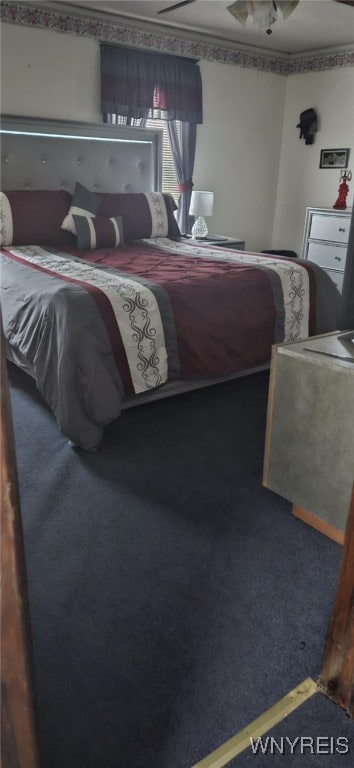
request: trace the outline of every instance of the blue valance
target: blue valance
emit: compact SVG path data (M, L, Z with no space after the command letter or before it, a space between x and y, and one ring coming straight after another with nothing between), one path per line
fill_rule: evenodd
M133 49L102 44L101 49L101 106L103 114L111 114L124 115L131 119L150 118L158 118L168 120L178 120L191 123L202 123L202 86L199 66L196 60L162 54L138 51Z

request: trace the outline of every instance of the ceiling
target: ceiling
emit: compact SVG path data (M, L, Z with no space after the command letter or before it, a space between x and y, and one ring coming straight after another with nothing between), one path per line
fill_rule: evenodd
M285 21L279 12L278 19L272 27L272 34L267 35L265 29L260 29L249 17L244 28L228 11L227 7L233 0L198 0L166 14L158 15L158 11L174 4L179 0L78 0L67 2L44 3L49 6L66 5L71 11L84 9L91 13L120 18L126 22L130 19L134 19L141 23L152 22L169 31L176 29L211 36L215 39L285 54L306 54L321 50L346 48L354 46L354 7L330 0L301 0L291 16Z

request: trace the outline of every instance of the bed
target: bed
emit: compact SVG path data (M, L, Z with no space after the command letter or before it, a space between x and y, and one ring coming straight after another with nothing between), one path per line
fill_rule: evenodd
M117 419L123 408L191 389L212 384L269 367L272 344L337 329L340 297L328 275L314 263L222 248L180 237L176 224L172 198L159 192L161 140L159 131L145 132L138 129L26 121L7 118L2 125L3 183L1 218L2 321L9 359L35 379L37 387L71 444L90 451L100 444L105 427Z

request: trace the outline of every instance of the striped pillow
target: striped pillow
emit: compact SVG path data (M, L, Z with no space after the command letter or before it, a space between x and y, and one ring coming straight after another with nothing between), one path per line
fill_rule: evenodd
M82 216L73 214L73 218L76 234L77 232L77 247L81 250L86 250L104 248L115 248L124 243L123 234L123 221L121 216L109 218L86 216Z
M77 182L69 211L62 224L62 229L70 232L75 235L77 234L75 225L74 216L87 217L94 217L100 205L100 197L96 194Z
M157 192L141 193L104 193L100 194L101 202L97 215L107 217L122 215L124 222L124 236L126 241L160 237L179 237L180 234L173 210L177 207L171 195Z

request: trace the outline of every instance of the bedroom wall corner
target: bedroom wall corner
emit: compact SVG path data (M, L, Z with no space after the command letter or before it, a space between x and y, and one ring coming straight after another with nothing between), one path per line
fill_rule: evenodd
M287 248L295 251L301 256L306 207L332 207L336 199L339 182L339 169L319 169L320 150L324 148L350 148L349 167L354 171L354 101L352 96L354 89L354 67L343 67L335 69L291 76L287 78L287 84L283 134L282 140L273 234L273 248ZM303 139L299 140L299 129L295 127L299 121L300 112L312 106L318 114L318 128L313 145L306 145ZM352 206L353 196L353 185L351 182L348 206Z

